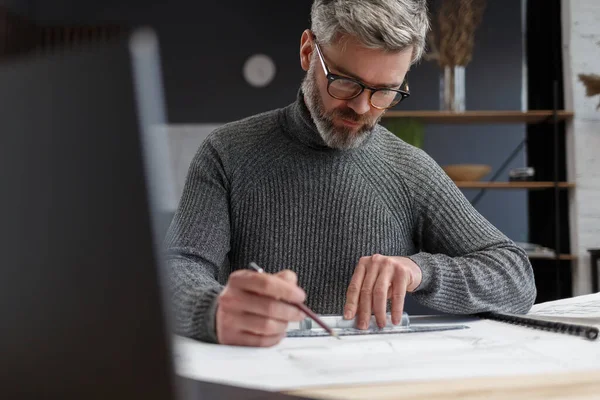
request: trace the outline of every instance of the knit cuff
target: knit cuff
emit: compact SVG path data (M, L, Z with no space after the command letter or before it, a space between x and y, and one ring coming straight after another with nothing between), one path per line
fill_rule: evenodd
M197 328L197 339L204 342L213 343L218 343L218 340L216 330L216 312L218 301L218 297L223 289L223 287L214 287L216 288L211 288L204 292L196 304L194 324Z
M414 292L423 291L428 289L432 281L434 272L434 268L435 262L432 255L424 252L421 252L407 257L417 264L421 271L422 277L421 282L417 288L415 288Z

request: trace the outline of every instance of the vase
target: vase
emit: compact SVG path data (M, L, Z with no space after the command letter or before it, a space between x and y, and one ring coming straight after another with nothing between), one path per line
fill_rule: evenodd
M463 112L465 111L465 66L453 66L451 65L443 67L440 74L440 108L442 111Z

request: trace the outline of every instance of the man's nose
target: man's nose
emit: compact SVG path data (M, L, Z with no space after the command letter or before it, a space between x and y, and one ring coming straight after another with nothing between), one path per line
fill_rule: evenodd
M365 91L355 98L347 101L349 109L350 108L360 115L365 114L370 111L371 106L369 99L369 94L367 90Z

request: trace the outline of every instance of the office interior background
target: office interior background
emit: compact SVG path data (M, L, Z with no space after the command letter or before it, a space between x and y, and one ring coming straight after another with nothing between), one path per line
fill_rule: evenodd
M472 59L463 69L465 79L455 78L452 84L464 89L464 111L444 110L440 87L449 82L436 59L423 59L409 71L411 96L381 121L404 139L411 137L444 168L458 163L490 166L483 176L455 181L481 214L517 243L530 247L538 291L537 303L599 290L593 276L598 267L593 249L600 249L600 112L590 79L600 73L600 3L594 0L489 0L482 2L481 19L474 32ZM309 25L311 0L202 1L106 0L101 2L66 0L0 0L0 62L7 62L35 51L54 51L94 41L110 41L138 26L153 26L160 39L174 181L180 194L191 157L208 133L217 126L264 111L285 106L295 100L304 73L299 64L300 35ZM514 180L509 172L526 166L534 169L533 177ZM442 1L436 0L430 3L434 26Z

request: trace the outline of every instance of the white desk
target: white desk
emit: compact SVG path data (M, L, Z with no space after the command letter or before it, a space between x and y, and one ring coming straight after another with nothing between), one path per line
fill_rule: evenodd
M417 400L452 400L456 399L483 400L539 400L555 399L576 400L596 400L600 398L600 369L595 371L585 372L535 375L531 376L515 376L488 378L469 378L454 380L438 380L371 385L348 385L333 387L314 388L286 392L289 394L317 399L380 400L404 399Z

